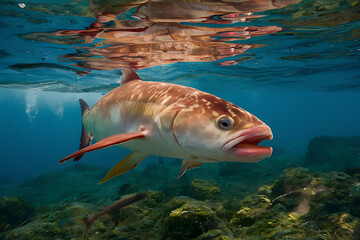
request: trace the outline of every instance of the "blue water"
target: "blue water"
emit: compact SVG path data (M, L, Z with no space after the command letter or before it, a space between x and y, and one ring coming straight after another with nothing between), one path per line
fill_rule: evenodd
M273 146L301 153L305 152L310 139L319 135L342 136L359 135L360 99L359 91L360 45L358 34L360 23L354 19L337 23L337 18L332 19L331 15L344 16L336 9L316 12L312 15L300 18L290 17L309 1L300 4L265 12L256 12L252 14L265 16L231 24L224 24L221 19L215 24L197 22L193 23L179 22L179 25L205 26L217 29L226 27L231 28L246 26L273 26L282 27L282 31L260 36L252 36L248 39L232 39L224 44L241 44L259 46L245 50L244 54L223 55L220 60L200 62L195 61L184 62L183 55L169 64L160 65L139 69L138 74L144 80L168 82L194 87L213 94L232 102L256 115L270 126L274 133ZM1 54L0 105L2 110L0 126L3 126L1 142L1 174L7 178L15 179L58 168L57 160L73 150L77 145L80 132L80 116L77 100L81 96L92 105L108 91L117 86L120 75L118 70L100 70L75 66L94 59L97 55L91 57L81 56L85 51L110 48L111 44L96 45L107 40L96 37L87 43L81 43L85 39L80 37L77 43L61 41L52 43L53 39L67 39L72 36L52 37L56 32L67 29L80 30L96 21L94 17L82 16L77 13L67 13L67 5L56 3L43 6L38 2L24 2L25 8L19 7L19 3L9 1L2 5L1 17L3 24L1 33L2 43L0 47ZM112 159L121 150L109 149L100 153L89 154L87 161L98 164L109 164L105 161L97 160L100 156ZM116 18L136 21L130 15L135 8L125 14L118 14ZM329 13L328 27L319 21L321 14ZM73 54L78 52L80 60L63 58L67 54ZM115 62L114 66L127 66L125 62L119 62L110 58L109 62ZM234 60L235 65L223 66L219 63ZM355 11L343 2L343 8L349 12ZM77 6L90 15L88 6ZM78 71L90 71L87 75L81 75ZM17 168L22 161L27 167ZM107 58L100 54L97 59ZM219 37L222 44L226 39ZM160 58L165 56L159 53Z
M81 125L81 117L77 99L83 98L92 106L106 93L117 86L121 75L119 67L133 68L144 81L168 82L193 87L225 99L254 114L271 127L275 138L266 144L273 147L275 152L282 151L299 158L305 156L310 139L319 136L360 136L360 22L359 3L355 1L332 1L328 3L307 0L269 7L271 1L248 1L245 10L241 10L241 3L225 3L239 8L226 8L215 11L205 10L211 1L196 1L200 5L182 4L172 6L173 13L166 6L158 11L150 8L151 2L147 1L123 8L111 1L90 4L86 1L42 1L34 0L23 2L9 0L1 1L0 14L1 23L0 66L0 182L5 186L25 181L44 173L65 168L73 163L58 165L58 161L78 148ZM114 147L88 154L80 161L96 166L110 168L130 152L126 149ZM98 29L89 27L107 13L111 21L105 21ZM138 12L145 7L149 16L139 20L131 15L143 16ZM149 157L144 161L143 167L157 161L157 157ZM133 27L119 26L120 20L128 20ZM198 8L203 10L189 17L188 13ZM166 47L166 42L177 43L177 47ZM63 30L75 30L71 34ZM267 32L271 27L277 30ZM120 37L111 36L118 33ZM191 32L181 32L185 29Z

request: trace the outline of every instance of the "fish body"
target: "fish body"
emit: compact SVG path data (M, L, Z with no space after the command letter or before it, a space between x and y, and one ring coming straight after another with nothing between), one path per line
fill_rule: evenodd
M91 132L95 139L101 139L115 134L136 132L143 128L147 129L151 134L145 139L135 139L121 144L121 146L128 148L134 151L145 153L149 155L154 155L166 157L183 158L187 158L191 156L183 150L177 142L172 130L172 124L176 115L179 110L174 110L173 106L178 106L179 98L184 98L187 92L192 93L193 89L168 83L150 82L145 82L138 80L132 81L112 90L97 102L92 109L83 115L83 123L86 129Z
M270 128L255 116L243 109L227 101L205 92L189 87L168 83L141 81L135 72L128 72L124 77L121 86L112 90L99 100L91 109L84 107L82 119L83 127L83 135L91 136L100 142L88 147L80 146L81 150L60 161L65 161L73 157L80 157L86 152L113 145L118 145L133 150L131 154L111 170L108 177L102 180L107 180L133 168L147 156L152 155L184 159L180 176L189 168L200 166L204 162L218 162L222 161L243 162L255 162L271 155L273 148L257 146L259 142L265 139L272 139L272 133Z

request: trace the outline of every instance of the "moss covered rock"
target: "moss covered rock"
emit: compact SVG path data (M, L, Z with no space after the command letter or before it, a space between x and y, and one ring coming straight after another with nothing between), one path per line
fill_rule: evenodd
M287 193L301 189L309 185L309 183L313 180L313 176L312 175L309 171L304 168L290 168L285 170L284 174L281 175L274 183L271 187L271 197L274 198Z
M319 180L322 184L321 188L322 192L315 192L319 188L314 188L315 190L311 196L309 203L311 211L304 217L308 219L315 217L322 220L321 222L326 222L328 214L338 213L342 213L346 212L356 217L360 217L360 185L356 179L344 173L338 172L333 172L321 175L320 180Z
M16 228L12 230L5 233L4 238L6 240L30 240L34 239L38 240L57 239L63 239L67 236L69 236L67 232L62 230L60 226L54 222L45 222L42 220L38 220L31 222L28 224L18 228Z
M355 217L348 213L343 213L341 214L333 214L329 216L327 220L327 224L324 226L328 231L328 235L338 236L343 239L349 238L349 236L353 236L354 238L352 239L359 239L360 235L355 237L356 231L360 230L360 219Z
M263 195L252 195L239 202L241 203L240 204L240 210L236 212L231 220L231 223L237 226L250 226L252 225L263 216L266 212L268 207L271 206L271 202L269 198L267 196Z
M34 211L33 207L22 199L17 197L2 197L0 200L0 232L5 231L18 226L25 222L34 212Z
M196 201L195 200L189 197L185 196L178 196L173 198L168 202L165 204L164 205L164 209L169 212L170 212L174 210L179 208L185 204L192 201Z
M196 199L200 200L211 199L219 199L223 196L222 195L219 184L212 180L198 179L196 179L190 183L190 196L195 198Z
M229 240L236 239L238 238L234 238L230 230L228 229L223 230L217 229L215 230L211 230L206 233L203 234L196 238L196 240Z
M245 239L355 239L360 239L360 221L358 213L360 200L360 184L356 178L340 172L321 173L311 172L303 168L293 168L288 170L276 180L272 186L262 186L255 194L251 195L240 201L240 207L231 220L234 227L234 236L241 236Z
M186 239L202 240L213 239L217 240L240 239L244 240L267 239L338 239L336 240L360 239L360 183L358 178L341 172L320 173L312 172L303 168L292 168L287 170L276 180L260 187L257 191L248 191L247 196L239 195L229 183L229 178L225 181L219 180L221 184L227 183L227 188L222 184L223 193L217 183L210 180L193 180L191 188L191 198L187 196L170 197L161 191L149 191L147 199L133 203L95 221L83 239L89 240L106 239L151 239L155 240ZM0 235L0 239L10 240L17 239L81 239L83 228L82 218L86 216L92 216L114 200L110 197L97 194L96 202L86 201L82 198L74 198L37 209L37 215L32 218L33 221L7 231ZM113 190L114 198L116 197L116 185L110 186L107 191Z
M142 202L145 204L149 207L157 207L159 204L164 202L165 198L165 194L163 192L159 191L149 191L148 193L147 191L147 195L146 199Z
M44 219L49 222L54 222L58 225L62 227L70 227L76 224L81 225L83 224L82 219L90 214L94 211L94 206L90 204L80 203L75 202L73 203L64 205L54 209L47 215L44 216Z
M360 136L346 137L334 137L322 136L313 138L310 142L308 148L304 163L308 167L313 170L325 172L336 170L339 171L343 171L349 169L360 167Z
M196 237L209 230L216 228L217 224L217 218L215 212L211 210L211 208L207 206L202 202L198 201L191 201L178 208L174 210L170 213L167 225L169 236L175 239L183 239L192 238Z

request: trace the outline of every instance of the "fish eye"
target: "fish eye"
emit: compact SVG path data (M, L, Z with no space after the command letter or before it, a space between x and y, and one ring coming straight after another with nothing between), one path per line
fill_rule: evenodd
M225 130L229 130L233 128L233 119L227 116L220 116L222 117L218 118L217 122L217 126L221 129Z

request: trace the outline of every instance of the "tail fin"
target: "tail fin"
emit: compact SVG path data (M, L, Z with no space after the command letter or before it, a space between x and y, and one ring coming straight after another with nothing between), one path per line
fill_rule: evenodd
M91 133L88 133L85 128L83 124L82 125L82 130L81 137L80 141L79 150L88 146L90 143L92 139L92 137ZM88 105L84 100L80 98L79 101L82 115L82 117L84 113L90 109ZM83 154L74 158L74 161L78 161L82 158Z

